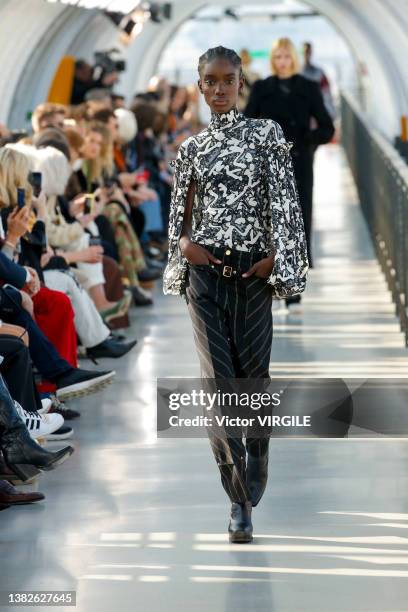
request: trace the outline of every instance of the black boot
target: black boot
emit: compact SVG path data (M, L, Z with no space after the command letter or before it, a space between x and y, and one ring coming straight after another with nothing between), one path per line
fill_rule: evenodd
M144 306L151 305L153 304L153 300L150 295L146 292L140 287L136 286L132 286L131 289L135 306Z
M87 356L92 359L105 358L118 358L123 356L129 352L136 344L138 340L133 340L129 342L121 342L108 338L99 344L90 348L86 348Z
M0 388L0 445L6 466L23 481L27 480L38 474L42 470L52 470L64 461L72 454L74 449L69 446L55 452L49 452L44 449L36 442L31 437L22 420L17 413L12 400L5 388Z
M253 528L251 520L252 503L248 501L244 503L239 503L233 502L231 508L231 517L228 528L229 536L229 541L232 543L246 543L252 541L253 537Z
M250 492L252 504L253 508L258 504L265 490L268 477L268 460L269 454L267 449L265 454L264 454L259 457L255 457L249 453L248 453L246 477L247 486Z

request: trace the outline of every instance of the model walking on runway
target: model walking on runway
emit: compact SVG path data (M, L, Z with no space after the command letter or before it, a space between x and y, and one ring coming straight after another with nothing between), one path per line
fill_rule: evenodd
M263 80L258 80L252 88L244 114L249 117L271 119L277 121L281 127L286 138L294 144L291 152L307 242L309 264L312 268L312 249L313 169L314 154L319 145L330 142L335 132L333 122L326 108L319 84L299 74L299 62L295 46L289 38L280 38L273 44L271 54L271 67L273 75ZM299 296L286 300L288 304L301 300Z
M174 164L175 173L169 224L169 259L164 275L164 293L185 296L193 326L196 346L200 361L202 378L269 378L269 366L272 341L272 296L285 297L299 294L304 290L308 266L306 240L288 144L279 125L272 120L247 118L237 110L238 95L243 86L241 60L235 52L220 46L209 50L199 58L199 88L211 110L211 120L207 128L183 141ZM269 438L235 438L210 436L210 443L221 474L221 482L232 504L228 530L231 542L247 542L252 540L251 509L259 503L265 489L267 478Z

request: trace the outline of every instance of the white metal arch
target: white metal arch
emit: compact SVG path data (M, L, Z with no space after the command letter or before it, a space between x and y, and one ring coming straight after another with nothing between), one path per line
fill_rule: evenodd
M357 58L367 65L372 82L369 110L370 116L388 136L393 136L399 130L399 116L408 110L408 93L405 83L408 82L407 64L403 59L408 50L408 40L398 20L399 6L392 0L387 1L392 4L393 12L380 0L305 0L306 4L317 10L331 21L349 44ZM171 22L162 26L159 33L152 39L154 25L136 39L129 51L129 68L127 82L130 88L142 89L155 71L161 54L166 43L174 34L183 22L205 4L199 0L177 3L174 17ZM217 5L231 6L230 0L220 0ZM257 0L257 3L271 4L271 0ZM141 67L138 61L140 57L145 58ZM240 2L236 0L234 4L247 4L246 0ZM408 4L407 0L403 0L403 4ZM134 93L129 89L127 93Z
M0 0L0 63L2 67L0 105L0 120L6 121L13 127L22 126L27 111L46 97L50 81L61 56L67 53L91 59L94 48L118 47L118 34L110 21L97 11L89 11L57 3L48 3L43 0ZM369 114L373 122L391 138L398 130L400 114L408 112L408 39L406 35L408 0L306 0L307 4L328 18L349 43L357 58L367 65L371 79ZM128 69L119 88L129 96L137 89L142 89L156 70L159 59L167 43L186 19L207 4L200 0L173 0L173 15L171 20L160 25L148 23L142 32L124 52L128 61ZM217 5L231 6L231 0L217 0ZM248 4L248 0L233 0L233 4ZM257 3L271 4L276 0L257 0Z

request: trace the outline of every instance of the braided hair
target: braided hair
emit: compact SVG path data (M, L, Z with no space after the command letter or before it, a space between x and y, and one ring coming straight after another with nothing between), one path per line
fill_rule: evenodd
M224 59L230 62L234 67L239 68L240 72L240 79L243 75L242 68L242 64L240 56L233 50L226 48L222 46L217 46L209 49L203 54L199 58L198 70L200 77L205 64L209 63L217 59Z

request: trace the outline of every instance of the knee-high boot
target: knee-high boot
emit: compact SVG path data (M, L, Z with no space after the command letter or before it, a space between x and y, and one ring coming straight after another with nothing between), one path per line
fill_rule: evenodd
M32 439L24 423L16 411L13 400L0 376L0 445L6 465L11 470L23 481L30 479L42 470L52 470L64 461L72 454L74 449L69 446L55 452L50 452L44 449Z

